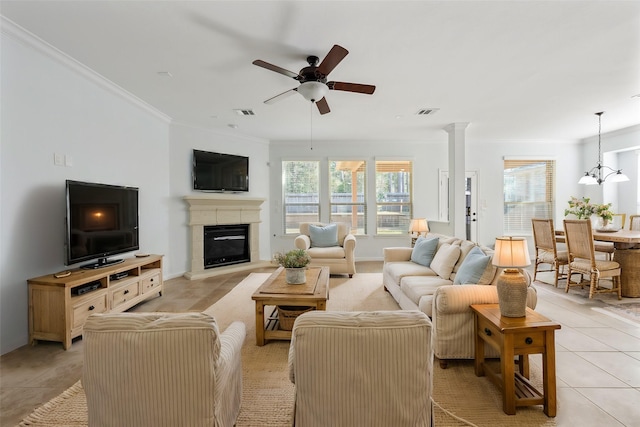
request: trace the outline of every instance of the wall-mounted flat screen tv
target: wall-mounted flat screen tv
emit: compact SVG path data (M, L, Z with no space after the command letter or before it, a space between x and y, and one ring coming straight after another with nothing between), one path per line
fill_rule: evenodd
M66 185L66 265L87 261L94 261L80 267L87 268L97 268L123 261L121 259L107 259L110 256L140 249L139 248L138 203L138 188L67 180Z
M193 149L193 169L192 173L194 190L217 192L245 192L249 191L249 158L244 156L203 151Z

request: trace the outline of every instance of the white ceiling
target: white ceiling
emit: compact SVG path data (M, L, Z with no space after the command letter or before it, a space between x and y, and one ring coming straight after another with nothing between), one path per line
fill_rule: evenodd
M440 141L447 137L441 128L453 122L469 122L467 141L509 140L513 141L574 140L597 134L597 111L607 111L602 118L602 132L640 124L640 78L640 1L172 1L0 1L1 14L174 119L182 123L230 132L229 124L237 125L236 133L272 140L307 140L313 131L313 140L385 140ZM262 101L299 85L294 79L251 65L256 58L296 72L306 65L307 55L324 56L337 43L351 52L329 75L328 79L377 85L374 95L332 91L326 96L332 113L321 116L313 105L297 94L268 106ZM416 116L417 110L436 107L440 110L432 116ZM233 109L253 109L255 116L238 116Z

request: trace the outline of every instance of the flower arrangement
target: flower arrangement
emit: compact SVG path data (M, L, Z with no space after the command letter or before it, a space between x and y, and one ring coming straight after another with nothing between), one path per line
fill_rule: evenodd
M295 249L285 253L279 252L274 254L272 262L277 265L280 265L286 268L303 268L307 266L311 261L310 257L306 251L302 249Z
M591 217L594 213L594 206L589 203L590 198L586 198L578 199L572 196L568 203L570 208L564 210L564 215L566 216L571 214L575 215L577 219L587 219Z
M578 199L572 196L568 203L570 207L564 211L565 216L571 214L575 215L579 219L585 219L589 218L593 215L595 215L602 219L605 224L613 219L613 213L610 209L611 207L611 203L605 204L591 204L589 198Z
M613 213L610 211L611 203L606 204L594 205L594 214L601 218L605 224L609 221L613 221Z

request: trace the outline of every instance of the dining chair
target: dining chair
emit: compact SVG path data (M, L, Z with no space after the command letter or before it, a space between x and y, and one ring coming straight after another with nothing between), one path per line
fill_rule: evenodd
M564 226L569 260L567 285L565 290L567 294L571 286L584 286L584 281L574 282L571 280L572 274L586 274L590 276L589 299L593 298L593 295L597 293L617 293L618 299L621 299L621 284L620 277L621 271L620 266L616 261L602 260L597 260L595 256L593 233L590 219L584 220L564 220ZM611 288L602 287L600 283L601 279L611 279Z
M557 248L554 224L552 219L537 219L532 219L532 225L534 238L535 254L535 261L534 276L533 280L535 281L538 272L544 272L555 271L554 284L557 289L558 285L558 280L567 277L563 270L568 263L568 251L558 251ZM551 266L551 269L541 270L538 269L540 264L546 264Z
M624 228L626 224L626 214L624 213L621 213L617 214L612 214L613 219L612 220L612 225L616 228L620 229L624 229Z
M631 215L630 217L629 226L629 230L640 230L640 215Z

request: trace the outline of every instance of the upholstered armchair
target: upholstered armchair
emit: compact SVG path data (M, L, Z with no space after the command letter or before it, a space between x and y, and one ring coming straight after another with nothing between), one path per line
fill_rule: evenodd
M386 427L391 426L431 426L431 407L433 354L431 344L431 322L425 314L419 311L342 312L313 311L302 314L295 320L289 354L289 378L295 385L295 415L294 425L307 427L348 426Z
M328 266L330 269L330 274L348 274L350 278L356 273L354 252L356 245L356 239L350 232L350 225L346 223L334 223L328 224L304 222L300 224L300 235L297 236L294 242L296 248L305 250L311 257L311 266Z
M215 319L202 313L117 313L90 315L83 328L84 360L82 382L87 402L89 426L168 426L197 426L230 427L234 425L240 409L242 390L241 348L245 337L245 325L241 322L234 322L220 335Z

